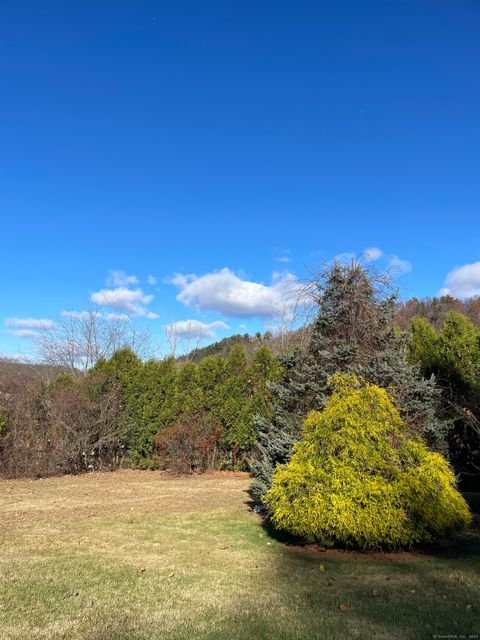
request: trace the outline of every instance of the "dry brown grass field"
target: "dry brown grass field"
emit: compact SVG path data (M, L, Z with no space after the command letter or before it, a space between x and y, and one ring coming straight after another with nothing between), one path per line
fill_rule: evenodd
M176 477L157 472L121 471L35 480L0 481L1 583L0 636L2 640L51 640L249 639L330 639L355 637L361 639L432 638L434 634L480 634L480 552L478 535L471 532L451 547L432 553L362 554L337 551L324 552L287 545L271 536L248 506L249 477L240 473Z

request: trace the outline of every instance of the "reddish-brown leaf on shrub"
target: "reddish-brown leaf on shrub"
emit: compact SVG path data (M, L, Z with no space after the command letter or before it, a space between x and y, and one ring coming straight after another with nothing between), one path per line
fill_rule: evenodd
M184 473L201 472L214 467L218 450L218 446L221 433L219 427L205 416L201 416L197 420L186 423L180 423L158 434L156 438L156 446L157 454L163 462L166 467L178 473Z

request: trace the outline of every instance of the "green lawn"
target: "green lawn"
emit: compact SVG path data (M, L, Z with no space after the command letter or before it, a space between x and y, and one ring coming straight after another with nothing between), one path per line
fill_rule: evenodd
M456 546L436 554L363 554L307 551L285 546L265 533L259 518L247 507L249 478L241 475L211 475L177 478L154 472L122 472L38 480L0 481L1 563L0 640L69 639L107 640L174 639L332 639L431 638L435 634L480 634L480 547L478 534L470 533Z

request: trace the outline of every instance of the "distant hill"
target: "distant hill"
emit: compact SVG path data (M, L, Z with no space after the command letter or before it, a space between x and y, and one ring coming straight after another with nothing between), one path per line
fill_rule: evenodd
M310 327L304 327L290 331L286 331L281 334L274 335L270 332L258 333L252 336L247 333L234 335L200 348L196 348L187 354L176 359L180 362L188 360L197 363L201 361L205 357L218 355L227 358L232 348L235 344L240 343L244 348L248 357L252 356L256 349L263 345L267 346L273 353L277 354L285 351L304 342L310 331Z
M0 381L5 380L18 383L25 382L30 382L36 380L54 380L62 370L62 368L50 365L23 363L4 358L0 358Z
M180 362L188 360L197 363L206 357L218 355L227 358L234 345L240 343L245 349L247 355L251 355L261 344L268 343L268 334L258 334L252 337L247 333L242 335L238 334L225 338L219 341L203 347L196 348L183 356L178 357L177 360Z

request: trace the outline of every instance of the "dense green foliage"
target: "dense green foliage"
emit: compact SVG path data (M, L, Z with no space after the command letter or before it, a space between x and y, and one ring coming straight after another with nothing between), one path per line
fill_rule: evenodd
M274 416L272 420L258 419L259 437L258 458L251 467L256 478L253 487L253 494L260 500L270 485L275 466L288 461L294 443L300 436L302 421L310 410L320 410L331 394L328 384L329 377L337 372L355 373L372 383L389 390L409 428L415 433L424 436L432 447L441 451L446 449L445 438L446 425L439 420L437 413L439 392L433 380L422 378L419 365L408 360L408 340L394 326L396 296L388 291L382 281L378 281L358 263L349 265L337 264L327 270L312 285L312 296L316 305L316 315L307 349L303 352L297 349L281 358L284 372L282 382L272 387L274 398Z
M414 318L411 325L410 357L413 362L418 363L425 375L434 375L442 391L442 411L444 418L452 424L449 436L449 448L452 461L465 486L473 485L478 486L480 474L480 334L470 319L457 311L451 311L445 318L438 332L424 317Z
M458 389L472 389L479 384L480 358L480 334L471 321L464 314L454 311L446 316L441 330L437 333L434 328L428 321L421 317L413 319L411 329L412 336L411 347L411 359L419 364L426 375L433 373L444 386L454 387Z
M311 412L304 424L303 438L296 444L290 463L275 470L272 485L264 498L274 524L281 529L312 542L319 542L326 546L341 545L381 549L406 546L421 542L430 542L454 531L462 530L469 524L470 516L465 502L455 488L455 478L446 460L440 454L429 451L421 440L412 436L384 389L368 384L363 384L354 375L338 375L333 378L334 391L322 412Z
M100 361L95 367L121 388L126 428L125 450L131 465L143 468L157 466L161 462L156 454L155 442L165 464L177 466L171 452L175 452L185 470L185 460L214 460L220 465L236 468L245 468L257 436L254 415L259 414L267 417L271 411L270 398L267 383L279 379L280 369L278 362L266 347L257 348L249 362L242 344L235 342L228 357L212 356L205 358L198 365L188 360L177 366L173 358L160 361L153 360L143 363L128 349L119 351L107 361ZM215 450L207 454L203 451L205 442ZM205 464L192 462L191 470ZM190 453L181 452L182 441ZM218 442L212 440L214 434L218 434Z
M411 326L411 338L409 358L412 362L417 363L420 367L422 374L426 377L431 377L434 373L437 367L438 361L438 354L437 335L435 330L431 324L423 317L418 317L413 320Z
M151 360L144 363L129 349L118 350L108 361L100 360L94 369L102 372L112 384L119 385L123 409L123 416L126 426L125 436L122 444L129 457L130 464L143 468L154 466L153 450L156 433L162 428L170 424L173 412L175 372L175 364L172 358L161 361Z

